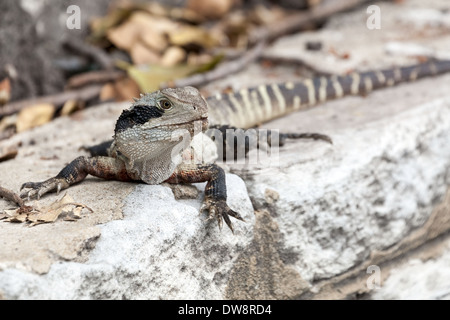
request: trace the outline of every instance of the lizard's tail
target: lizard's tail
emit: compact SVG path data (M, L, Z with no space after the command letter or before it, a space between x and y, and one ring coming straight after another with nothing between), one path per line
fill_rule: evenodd
M371 71L359 73L359 77L358 92L354 93L351 87L354 83L347 78L352 78L352 74L346 77L342 77L342 81L347 85L345 94L363 94L375 89L391 86L399 83L413 81L426 77L442 74L450 71L450 60L437 60L433 59L424 63L403 67L399 67L377 71Z
M364 95L369 93L373 90L434 75L450 72L450 60L431 60L424 63L408 66L375 71L356 72L343 76L319 77L298 82L287 82L279 84L263 85L254 88L244 89L238 92L226 94L221 94L207 98L209 106L209 122L213 125L226 124L243 129L252 127L294 111L308 108L318 103L348 95Z

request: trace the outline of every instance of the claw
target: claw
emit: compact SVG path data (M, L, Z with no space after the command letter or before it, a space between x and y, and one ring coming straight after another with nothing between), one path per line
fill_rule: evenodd
M231 230L234 235L234 231L233 226L228 215L226 214L223 215L223 220L225 220L225 222L227 225ZM220 221L222 220L221 218Z
M222 223L223 225L222 221L222 217L219 215L215 216L217 217L218 225L220 230L222 230Z
M235 211L230 209L228 213L228 215L229 215L235 218L244 222L245 222L245 221L239 213Z
M240 214L230 209L227 204L225 200L218 200L206 199L200 209L200 213L207 209L208 213L208 216L205 222L210 220L216 218L218 223L219 229L222 231L223 219L234 235L234 228L229 216L233 216L232 217L242 221L245 221Z
M29 202L31 198L35 197L39 200L45 194L54 190L59 194L62 189L68 187L69 184L65 182L62 178L51 178L47 180L42 182L26 182L21 186L21 190L25 188L29 188L29 190L25 190L21 192L20 197L23 198L27 198Z
M203 211L208 210L209 206L209 203L208 205L205 201L200 208L199 213L201 214Z

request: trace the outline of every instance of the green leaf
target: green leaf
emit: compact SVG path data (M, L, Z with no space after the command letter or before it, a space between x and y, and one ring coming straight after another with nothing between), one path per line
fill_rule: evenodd
M127 70L128 74L138 85L142 93L143 92L150 92L158 90L161 84L167 82L186 77L195 73L204 72L213 69L223 58L222 54L214 57L207 63L199 65L178 64L172 67L165 67L158 65L142 65L138 66L134 65L121 64L120 67Z

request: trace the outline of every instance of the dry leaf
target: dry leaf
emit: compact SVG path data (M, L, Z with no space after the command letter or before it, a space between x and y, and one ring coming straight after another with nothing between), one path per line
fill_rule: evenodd
M96 18L92 19L90 23L91 33L90 38L95 42L99 42L103 40L108 30L118 25L129 17L132 11L130 8L116 8L115 10L111 10L105 17Z
M159 63L160 59L160 58L159 54L139 42L137 42L131 47L130 52L131 57L134 64L155 64Z
M115 100L116 98L116 91L113 83L107 83L102 87L99 98L101 100L99 101L104 101Z
M216 19L220 18L226 14L230 10L234 3L234 0L188 0L187 4L187 8L188 8L200 15L206 18L211 19Z
M186 46L190 45L195 44L204 48L211 48L218 45L222 42L222 38L220 34L216 32L210 32L205 29L198 27L185 25L169 32L168 33L169 41L172 45L179 46Z
M67 220L74 220L81 217L81 211L86 208L91 212L94 212L85 205L74 202L73 198L66 193L62 198L54 202L48 206L41 207L37 206L36 208L28 206L23 206L14 210L4 210L4 214L7 222L30 222L30 226L33 226L44 223L50 223L56 221L60 216L64 214L70 218Z
M108 40L112 42L116 47L128 51L132 48L140 32L140 26L137 24L128 21L115 28L111 29L107 31L107 36Z
M131 101L133 97L138 97L140 93L141 92L139 87L135 81L134 80L127 77L122 79L117 80L114 84L116 99L116 101Z
M171 31L177 28L178 24L166 18L156 16L143 12L134 12L130 18L119 26L115 28L108 30L107 34L107 38L117 47L125 50L130 51L136 41L145 35L149 29L151 33L157 33L162 35L163 33Z
M29 129L46 123L50 121L53 117L55 111L55 107L51 104L38 104L26 108L21 110L18 116L17 122L16 124L17 132L22 132Z
M144 9L150 13L157 16L166 16L169 14L168 9L159 3L157 2L151 2L147 4L145 4L143 5L143 9Z
M41 209L39 209L39 213L28 216L28 221L32 222L32 226L40 223L53 222L58 218L58 216L66 210L70 210L72 209L70 204L74 202L73 198L66 193L61 199L54 202L50 205Z
M11 91L11 87L9 78L6 78L1 81L0 82L0 105L3 104L7 103L10 99Z
M188 54L187 60L187 64L192 65L204 65L210 63L213 59L213 58L210 54L204 53L199 54L192 52Z
M165 17L158 16L150 14L140 11L133 13L129 20L130 21L137 24L141 26L141 34L144 34L148 29L152 29L153 32L166 33L177 29L180 23L171 20Z
M186 58L186 53L182 48L174 46L167 48L161 60L161 65L166 67L170 67L180 63Z
M6 220L6 221L11 222L16 222L20 223L25 222L27 218L27 214L23 213L22 214L18 214L11 217Z
M270 25L277 22L278 21L282 21L285 17L286 16L285 11L278 7L272 7L268 8L260 4L256 5L251 15L253 20L258 24L265 25Z
M150 48L154 51L160 53L164 51L167 47L168 46L168 42L165 36L160 32L156 32L153 30L146 30L146 32L142 34L141 32L140 37L140 41L145 45Z
M176 7L170 9L169 14L171 18L176 20L187 21L194 24L199 24L205 20L205 17L204 17L193 10L188 8Z
M78 110L81 110L82 108L82 103L79 101L73 100L69 100L65 102L61 110L61 116L68 115Z
M5 209L3 212L4 215L8 218L12 217L18 214L18 209Z
M151 92L159 89L160 84L188 76L194 73L206 71L212 69L222 58L222 56L215 56L208 63L197 65L179 64L172 67L165 67L157 65L136 66L130 65L122 65L121 67L127 70L129 75L138 85L141 92Z
M73 210L68 212L67 213L64 217L63 220L68 221L74 221L80 219L81 219L81 213L84 208L80 206L73 208Z

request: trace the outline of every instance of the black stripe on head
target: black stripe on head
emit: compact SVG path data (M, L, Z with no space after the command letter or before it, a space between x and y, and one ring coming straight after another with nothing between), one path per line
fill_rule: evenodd
M129 110L124 110L116 122L115 131L116 134L124 130L131 128L136 125L143 124L147 122L153 118L158 118L165 114L163 110L155 106L135 106Z

